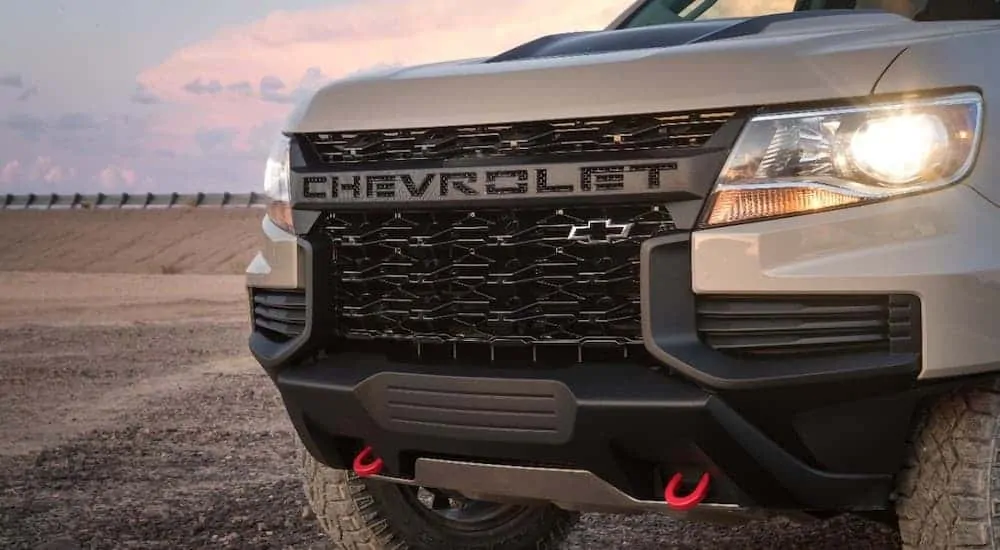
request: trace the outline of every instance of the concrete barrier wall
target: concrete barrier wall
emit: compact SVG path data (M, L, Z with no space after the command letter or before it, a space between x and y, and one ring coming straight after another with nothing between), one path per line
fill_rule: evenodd
M18 195L10 194L0 195L0 210L13 209L73 209L140 208L209 207L240 208L262 208L266 206L267 200L263 194L257 193L200 193L188 194L172 193L156 194L152 193L136 194L79 194L34 194Z

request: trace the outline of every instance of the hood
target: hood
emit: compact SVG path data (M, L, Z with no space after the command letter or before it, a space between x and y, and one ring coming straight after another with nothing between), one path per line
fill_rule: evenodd
M490 58L470 59L388 70L334 82L321 89L291 115L285 129L290 132L349 131L413 128L710 109L824 100L868 95L890 63L909 45L917 41L940 40L959 34L1000 27L996 22L975 21L920 23L885 12L832 11L789 13L746 19L725 19L619 30L569 33L540 38Z

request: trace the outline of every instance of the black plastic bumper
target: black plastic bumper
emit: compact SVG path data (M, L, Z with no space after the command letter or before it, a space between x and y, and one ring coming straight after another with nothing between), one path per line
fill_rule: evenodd
M636 365L585 365L559 370L503 370L477 367L439 368L388 363L374 356L346 354L282 370L275 378L294 424L310 451L333 467L349 467L352 456L364 445L371 445L386 464L386 475L411 476L416 456L450 458L506 464L573 467L589 470L637 499L661 499L664 477L681 470L693 477L707 470L715 480L708 502L813 510L876 509L886 508L892 484L892 473L838 473L814 468L782 447L721 399L689 383Z

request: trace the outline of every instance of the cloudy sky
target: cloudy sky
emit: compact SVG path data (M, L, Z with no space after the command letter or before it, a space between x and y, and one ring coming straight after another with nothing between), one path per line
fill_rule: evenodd
M349 74L386 65L403 65L492 54L541 34L603 27L632 0L33 0L17 1L8 6L0 23L0 193L50 192L241 191L260 189L264 157L278 127L295 102L322 83Z

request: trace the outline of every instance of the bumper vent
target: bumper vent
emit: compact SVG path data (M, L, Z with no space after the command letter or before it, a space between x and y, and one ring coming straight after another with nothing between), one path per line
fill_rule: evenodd
M717 350L737 355L752 356L875 351L890 353L916 353L920 351L920 312L918 298L901 295L865 296L797 296L763 297L699 296L697 307L697 324L699 335L705 343Z
M262 332L272 340L281 342L290 340L304 333L307 313L304 291L288 290L255 290L253 294L253 318L255 329Z
M332 170L352 170L386 168L399 163L410 169L421 160L438 167L446 162L466 160L477 162L507 158L516 159L561 157L567 155L585 155L680 150L700 148L728 121L737 114L732 111L689 113L663 113L579 119L535 121L518 123L372 131L301 134L307 150L311 150L320 164Z
M351 341L375 343L375 348L387 353L395 343L403 346L408 354L433 360L454 359L490 363L566 363L646 357L641 335L639 275L640 245L648 238L677 231L665 205L641 204L549 208L463 209L329 213L318 222L333 243L330 285L338 336Z

